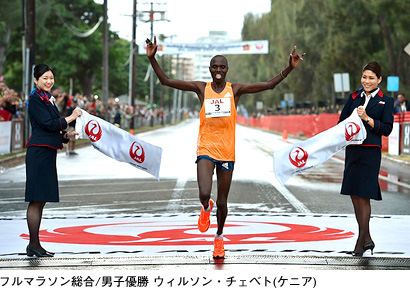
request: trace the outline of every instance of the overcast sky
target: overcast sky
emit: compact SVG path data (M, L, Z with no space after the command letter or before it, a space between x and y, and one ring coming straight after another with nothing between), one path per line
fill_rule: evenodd
M227 0L209 0L205 1L185 0L169 0L154 2L154 11L166 11L165 16L170 22L164 21L154 22L154 35L163 34L167 36L176 35L173 39L173 42L186 43L193 43L199 38L208 35L209 31L215 30L220 31L227 31L231 39L239 40L241 37L241 32L244 15L249 12L256 14L266 13L270 11L271 0L255 0L249 1ZM108 18L111 25L111 30L119 33L120 37L131 40L132 30L132 20L131 16L133 8L133 0L108 0ZM140 43L150 36L150 24L137 20L137 43ZM137 11L146 11L150 10L150 2L138 1ZM160 19L160 14L156 14L154 19ZM104 0L95 0L96 3L102 3ZM148 14L145 14L145 19L148 19Z

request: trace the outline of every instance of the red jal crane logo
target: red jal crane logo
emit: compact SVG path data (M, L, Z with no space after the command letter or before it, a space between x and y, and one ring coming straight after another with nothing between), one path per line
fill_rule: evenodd
M353 137L360 132L360 126L353 122L350 122L345 125L345 135L346 141L348 141L352 140Z
M97 121L93 120L91 120L86 124L85 129L85 131L91 142L96 142L101 139L102 135L102 129Z
M308 153L303 149L299 147L293 147L289 153L289 159L292 164L297 167L300 168L306 165L308 157Z
M143 163L145 159L145 153L143 147L137 142L133 142L130 148L129 153L131 158L138 163Z

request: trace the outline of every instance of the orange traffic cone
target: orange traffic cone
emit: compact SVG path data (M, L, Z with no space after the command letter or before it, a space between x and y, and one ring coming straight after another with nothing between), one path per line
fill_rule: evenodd
M287 136L287 131L285 128L282 132L282 139L283 141L287 141L288 135Z
M130 131L130 134L134 135L134 130L132 129L130 129L129 133Z

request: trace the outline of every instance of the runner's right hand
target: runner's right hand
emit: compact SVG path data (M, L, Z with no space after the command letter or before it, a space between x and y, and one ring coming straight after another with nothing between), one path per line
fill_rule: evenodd
M156 41L156 36L154 36L154 44L150 39L146 39L147 47L146 46L147 55L149 58L153 58L155 55L157 51L157 46L158 48Z

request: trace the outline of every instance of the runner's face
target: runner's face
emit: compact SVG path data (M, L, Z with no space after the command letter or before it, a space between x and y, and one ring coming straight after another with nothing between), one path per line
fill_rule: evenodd
M52 72L51 71L47 71L37 79L34 78L34 81L38 88L48 92L51 90L54 84L54 76Z
M228 69L228 64L227 60L223 57L219 56L212 58L211 63L209 69L211 75L214 82L221 82L225 81L225 78L229 68Z
M381 77L379 78L377 78L377 76L374 72L369 70L365 70L362 75L361 82L365 92L369 92L378 87L378 85L381 81Z

